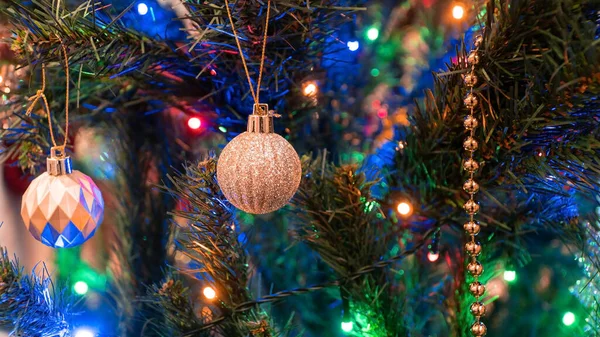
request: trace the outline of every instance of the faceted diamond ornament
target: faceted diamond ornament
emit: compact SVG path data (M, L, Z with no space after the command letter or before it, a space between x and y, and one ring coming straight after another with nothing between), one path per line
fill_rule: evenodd
M26 226L34 238L46 245L55 248L68 248L80 245L92 237L96 230L103 220L104 202L100 191L91 178L79 171L71 171L70 163L63 167L64 171L48 166L49 170L38 177L32 182L22 198L21 216ZM67 156L60 160L68 160Z

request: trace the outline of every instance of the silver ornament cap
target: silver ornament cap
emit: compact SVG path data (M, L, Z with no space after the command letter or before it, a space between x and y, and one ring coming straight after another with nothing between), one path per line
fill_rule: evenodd
M64 146L57 146L51 148L50 157L47 158L47 171L49 175L56 176L64 175L72 173L72 162L70 157L66 155Z

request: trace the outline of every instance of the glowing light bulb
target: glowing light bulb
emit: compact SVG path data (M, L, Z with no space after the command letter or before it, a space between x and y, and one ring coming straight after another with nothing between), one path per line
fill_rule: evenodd
M410 214L412 210L412 208L410 204L406 202L401 202L397 205L397 209L400 214L405 216Z
M453 18L459 20L463 18L464 16L465 10L462 4L455 4L452 9L452 12Z
M312 96L316 94L318 90L318 89L317 85L313 82L312 81L304 84L303 89L303 94L306 96Z
M505 281L509 282L513 282L516 280L517 274L516 276L516 271L512 270L505 270L503 274L503 277Z
M563 316L562 321L565 326L570 326L574 324L576 319L574 313L570 312L566 312Z
M349 41L347 42L347 46L350 51L354 51L358 50L360 45L359 42L359 41L354 40L356 41Z
M353 322L351 321L347 322L342 322L341 325L341 329L345 332L349 332L353 330Z
M73 285L73 289L75 292L76 293L80 295L84 295L88 292L89 288L88 284L86 282L82 281L78 281Z
M139 15L143 15L142 16L147 14L149 10L148 6L144 3L142 2L137 5L137 10Z
M201 123L202 124L200 119L196 117L193 117L189 119L187 125L188 123L188 127L194 130L198 129L201 127Z
M94 332L89 329L85 328L82 328L75 330L74 337L93 337L95 336Z
M216 293L214 289L211 287L205 287L203 290L203 294L207 299L211 300L215 298L216 297Z
M427 255L427 257L430 262L434 262L438 260L440 255L439 253L435 253L430 251Z
M369 29L368 28L367 34L367 38L372 41L376 40L379 36L379 29L373 27Z

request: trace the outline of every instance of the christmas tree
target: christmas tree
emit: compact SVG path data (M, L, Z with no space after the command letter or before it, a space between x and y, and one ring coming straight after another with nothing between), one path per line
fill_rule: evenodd
M600 179L600 130L597 97L600 86L599 0L387 1L215 0L97 1L3 0L0 19L7 34L1 76L2 160L5 170L21 170L7 181L33 181L24 192L21 214L27 228L38 241L56 249L53 271L40 265L29 274L4 249L0 255L0 328L16 336L507 336L590 336L598 334L597 190Z

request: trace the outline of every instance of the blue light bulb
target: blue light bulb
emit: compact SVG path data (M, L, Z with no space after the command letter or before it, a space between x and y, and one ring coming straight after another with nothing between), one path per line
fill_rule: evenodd
M359 43L360 42L355 40L353 41L348 41L347 44L348 48L350 51L354 51L358 50L360 45Z
M142 16L147 14L149 10L148 6L144 3L142 2L137 5L137 10L139 15L143 15Z

